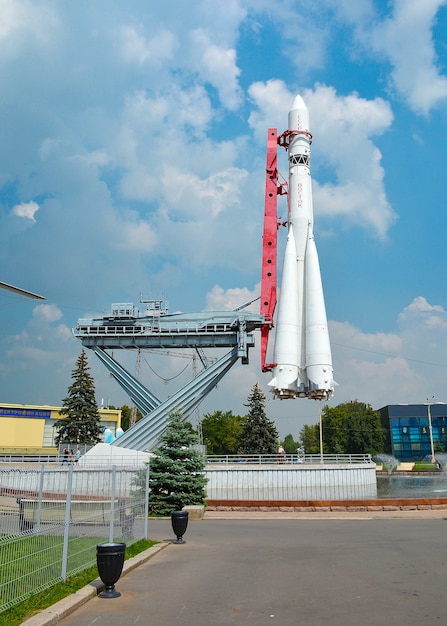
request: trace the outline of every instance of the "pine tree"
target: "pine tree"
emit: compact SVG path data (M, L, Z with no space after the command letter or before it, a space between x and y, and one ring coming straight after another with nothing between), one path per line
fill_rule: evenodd
M278 446L279 435L273 421L268 419L265 412L265 396L259 388L257 384L255 384L248 398L248 402L245 406L249 406L249 411L245 419L240 437L241 444L241 448L240 452L244 454L272 454L276 453Z
M198 443L198 437L192 428L191 424L182 420L182 416L179 411L174 411L169 415L166 430L160 439L160 444L153 457L150 461L150 497L149 506L151 513L159 515L168 515L175 510L181 510L184 505L198 505L203 504L206 498L205 487L207 479L204 475L205 461L204 456L192 446Z
M284 437L283 445L284 449L287 454L296 454L297 450L300 446L299 447L299 442L294 440L292 434L290 433Z
M56 446L60 443L81 444L97 444L100 440L100 421L99 413L95 398L95 388L94 381L89 372L88 360L83 348L81 353L76 362L76 367L72 372L73 383L68 387L68 395L62 402L61 415L67 415L64 419L58 420L55 425L58 431L55 440Z

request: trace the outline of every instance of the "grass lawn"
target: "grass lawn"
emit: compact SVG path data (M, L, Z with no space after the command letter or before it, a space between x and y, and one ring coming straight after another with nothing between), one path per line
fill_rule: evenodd
M437 465L435 463L419 462L415 462L414 466L412 471L437 471L438 469Z
M98 577L96 564L88 569L82 571L69 578L64 582L62 581L39 593L33 593L18 605L0 613L0 626L17 626L34 614L50 606L63 598L72 594ZM28 585L35 581L34 590L39 588L39 572L48 567L54 567L52 554L56 547L56 542L60 543L60 538L54 537L40 537L45 540L39 552L33 553L35 546L31 546L30 538L23 538L23 543L20 547L20 558L12 564L2 565L1 572L1 581L14 580L25 567L31 578L27 578ZM96 562L96 544L105 542L103 538L82 537L82 544L78 543L76 547L76 554L69 555L69 571L77 570L76 555L85 550L92 551ZM148 540L140 540L126 547L126 559L130 558L149 548L158 542ZM1 552L4 546L0 546L0 563L4 563ZM58 548L59 560L59 570L60 568L60 551Z

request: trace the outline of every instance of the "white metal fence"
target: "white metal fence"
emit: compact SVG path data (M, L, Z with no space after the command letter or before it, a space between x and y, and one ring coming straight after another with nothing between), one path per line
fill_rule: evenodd
M319 464L323 463L327 464L336 463L346 464L357 463L365 463L372 462L372 457L368 454L306 454L302 453L290 454L281 454L277 453L268 455L262 454L230 455L206 455L206 463L243 463L266 464L282 462L293 463ZM0 456L0 463L29 464L39 464L43 463L60 464L63 460L63 455L37 455L28 454L24 455L12 454L4 454ZM127 456L120 457L115 448L113 459L118 465L128 464L133 461ZM89 455L89 465L95 465L95 460L99 466L104 465L104 457L96 457ZM141 464L141 458L135 457L135 464Z
M208 464L222 463L229 464L236 463L259 464L263 465L268 464L343 464L373 463L372 458L370 454L306 454L302 453L293 454L277 453L275 454L256 454L234 455L208 455L206 458Z
M223 504L227 501L237 501L241 504L256 501L265 502L323 500L338 500L375 499L377 495L376 471L374 463L353 463L351 464L235 464L217 464L207 465L205 473L208 480L206 488L208 501L219 502Z
M56 467L44 464L32 469L2 466L0 473L0 614L28 597L96 564L96 545L100 543L118 541L128 544L147 537L149 478L149 466L142 468L117 468L85 469L71 465Z

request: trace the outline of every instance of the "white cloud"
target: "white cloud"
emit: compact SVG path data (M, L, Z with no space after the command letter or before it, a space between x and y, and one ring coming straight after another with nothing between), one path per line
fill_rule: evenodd
M212 117L212 112L208 95L202 86L193 85L188 89L181 90L174 84L161 94L155 96L139 91L126 98L121 124L116 137L110 148L113 164L124 170L120 183L121 192L126 199L149 201L160 198L165 190L164 186L160 188L160 179L170 168L178 169L180 163L185 171L195 165L201 166L202 160L207 160L208 168L218 162L217 158L211 160L208 156L208 147L204 137L204 132ZM168 183L168 189L172 188L172 183Z
M433 36L437 14L446 4L446 0L393 0L385 7L376 8L373 0L325 0L312 6L298 7L293 3L282 2L279 7L256 1L256 10L270 16L273 23L283 30L284 51L297 66L297 70L302 76L312 68L323 66L329 47L332 32L331 19L337 27L349 24L353 27L355 40L361 44L364 54L376 63L379 59L390 63L389 84L393 91L406 101L409 107L417 113L426 114L447 99L447 77L442 65L437 58ZM355 58L359 53L356 47L349 45L350 52ZM389 12L389 16L381 17L385 12Z
M437 327L441 329L447 329L447 312L439 305L431 305L424 297L419 296L409 305L402 311L398 318L399 324L402 328L411 329L417 328L420 333L424 328L433 330Z
M332 87L318 85L313 91L306 90L303 96L309 107L311 118L311 127L316 129L318 145L318 153L334 170L337 180L337 185L327 184L315 184L315 205L322 214L340 215L357 224L373 228L379 237L385 236L396 217L387 199L384 184L384 170L381 164L381 154L370 138L381 135L390 128L393 116L388 103L381 99L367 100L354 93L347 96L338 96Z
M268 127L278 127L278 133L284 132L287 121L287 114L294 96L287 87L283 80L272 79L265 82L256 82L251 85L248 90L249 96L256 108L250 113L248 121L250 127L252 128L259 143L265 144Z
M203 78L217 89L222 105L230 110L235 110L240 103L242 94L238 82L240 71L236 63L236 51L231 48L225 48L216 44L215 42L211 40L209 34L202 29L197 29L192 33L193 47L198 57L198 64L197 68Z
M50 403L60 400L43 400L46 393L44 388L48 387L48 379L50 375L53 388L52 393L58 387L58 383L65 377L68 381L63 383L66 389L69 383L69 368L74 365L69 355L74 355L79 347L76 342L69 327L62 323L54 324L62 319L62 314L58 306L50 304L39 304L33 308L33 315L19 333L11 337L5 337L5 343L8 360L8 368L4 372L4 377L13 381L15 377L24 375L28 376L32 373L31 377L27 379L27 389L22 391L25 396L29 389L36 399L35 402ZM12 396L11 402L21 402L20 398ZM10 393L18 393L14 385L11 391L4 389Z
M274 3L269 0L244 0L244 5L251 9L249 14L250 24L253 30L268 31L275 27L280 34L280 40L281 52L293 66L293 76L307 76L312 70L324 68L327 52L327 42L332 28L331 19L331 2L327 0L296 2L296 0L284 0Z
M343 217L347 223L359 225L373 231L381 238L385 237L396 216L386 196L384 184L384 170L381 164L381 153L372 141L372 137L381 135L390 128L393 118L390 106L382 99L367 100L354 93L344 96L337 94L334 88L318 84L313 90L305 89L302 95L310 114L310 125L314 138L313 163L329 166L335 174L336 183L319 183L313 171L314 193L314 208L316 213L333 217ZM254 83L248 91L258 110L250 115L249 122L260 139L266 128L275 124L267 124L267 120L277 120L281 117L282 121L277 130L282 133L287 123L287 113L295 94L291 94L282 81L273 80L265 83Z
M129 62L135 62L140 65L147 64L151 64L151 66L161 66L163 63L172 59L178 44L173 32L160 28L151 39L147 39L144 34L143 28L137 29L136 27L128 25L123 27L121 33L121 41L123 56Z
M359 329L347 323L333 322L329 324L334 363L335 378L339 384L331 404L337 404L346 400L357 399L370 403L376 409L386 404L406 402L422 402L433 393L443 400L447 400L444 394L447 366L447 312L439 305L432 305L422 296L414 299L400 314L397 321L398 329L396 333L364 333Z
M222 311L225 310L232 310L248 302L250 302L258 298L260 289L259 284L254 291L244 288L230 288L225 290L218 285L215 285L210 292L207 293L206 298L206 310L212 310ZM244 310L255 310L259 311L259 302L256 301L248 307L244 308Z
M0 0L0 12L1 16L0 25L0 45L7 43L12 47L17 46L20 38L24 44L30 38L34 38L41 42L45 41L49 33L56 29L58 22L56 14L47 3L40 3L38 5L32 0L22 0L18 2L15 0Z
M132 221L120 219L116 224L116 233L115 244L118 249L126 249L139 252L147 253L152 250L158 238L150 225L142 220L136 219Z
M52 323L62 318L62 313L57 305L51 304L40 304L35 307L33 311L33 316L37 321L41 321L47 323Z
M73 159L94 167L104 167L110 163L110 157L106 151L102 149L98 149L100 150L95 150L90 153L86 154L80 154L73 157ZM45 149L42 145L43 151L44 154Z
M332 321L331 324L330 332L334 342L342 346L353 347L360 351L370 352L370 358L382 360L384 354L387 356L399 353L402 349L402 343L398 333L385 333L381 332L375 333L364 333L354 326L345 322L338 322Z
M205 178L201 179L194 173L174 168L167 168L162 176L161 181L164 188L164 198L170 206L169 213L172 217L191 220L203 219L212 220L232 205L239 202L239 188L242 182L247 177L247 172L236 168L229 168L225 170L216 172Z
M367 55L376 59L377 55L391 64L389 80L391 88L407 102L408 106L417 113L426 114L447 99L447 76L442 73L442 66L438 66L433 37L433 30L439 10L446 4L446 0L394 0L390 3L391 15L383 19L374 14L373 3L364 2L359 11L352 12L352 2L346 0L342 3L334 3L334 9L346 20L354 25L356 37L362 44Z
M11 213L13 215L27 219L33 222L36 221L34 217L35 213L39 210L39 206L35 201L30 201L30 202L18 204L13 207Z
M436 56L432 36L432 30L436 14L441 6L446 4L446 0L394 0L394 14L376 29L371 38L375 49L387 55L393 66L392 80L396 89L416 112L426 114L439 103L447 99L447 76L441 74L439 69L436 65Z

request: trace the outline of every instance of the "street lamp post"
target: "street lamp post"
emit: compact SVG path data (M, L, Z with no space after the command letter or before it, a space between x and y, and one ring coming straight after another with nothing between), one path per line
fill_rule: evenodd
M428 416L429 432L430 443L431 453L431 462L432 464L436 463L436 461L434 451L433 433L432 429L431 410L430 408L431 404L429 399L427 399ZM431 402L436 398L432 397Z

